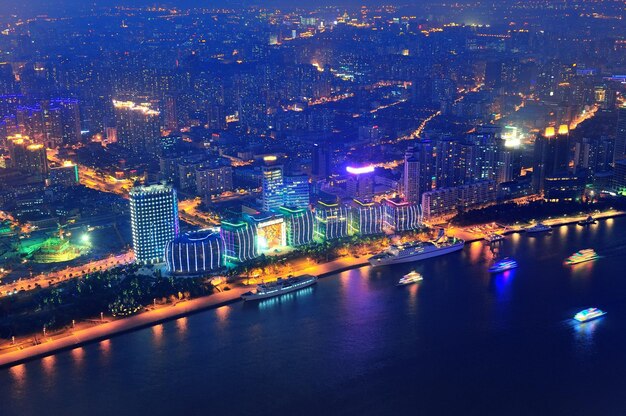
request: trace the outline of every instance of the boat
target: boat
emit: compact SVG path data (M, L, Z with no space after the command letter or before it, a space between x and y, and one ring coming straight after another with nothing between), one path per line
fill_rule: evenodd
M597 222L591 215L585 219L578 222L578 225L584 226L594 224Z
M583 249L573 254L567 258L564 262L567 265L573 265L597 259L600 257L595 251L594 249Z
M498 273L506 271L518 267L518 263L513 259L509 258L505 258L498 261L487 270L492 273Z
M506 238L503 235L494 233L489 233L485 235L484 240L491 243L503 240Z
M590 321L604 316L607 313L597 308L589 308L581 311L577 313L574 317L575 320L582 323Z
M410 273L406 274L400 279L396 285L397 286L403 286L418 282L422 280L423 280L423 278L421 274L415 271L411 271Z
M291 277L285 279L279 278L274 282L261 284L253 291L242 294L242 299L246 301L266 299L303 289L316 283L318 279L317 276L309 275L301 275L303 276Z
M447 239L428 242L413 242L404 244L392 245L386 250L368 259L369 263L374 267L393 264L402 263L413 262L455 252L461 250L464 246L464 240L453 238L445 238Z
M547 232L552 230L552 228L551 227L541 223L538 223L533 226L529 227L528 227L524 230L528 233L534 233Z

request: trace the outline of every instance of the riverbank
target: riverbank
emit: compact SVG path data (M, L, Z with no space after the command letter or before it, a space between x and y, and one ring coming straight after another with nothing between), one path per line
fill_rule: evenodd
M140 329L183 317L197 312L230 304L240 301L240 295L251 288L243 286L236 286L230 290L170 305L157 307L131 317L100 323L95 326L77 330L68 330L50 337L44 337L42 341L36 345L9 347L0 353L0 368L10 367L31 360L54 354L61 351L68 350L90 343L97 342L124 333ZM316 275L321 278L348 270L368 266L367 257L347 256L326 263L307 266L294 270L290 270L290 274L297 275L307 274ZM480 226L475 226L450 230L451 234L470 242L482 240L485 233L479 230L486 230ZM573 216L551 219L544 221L545 225L556 226L575 224L587 216ZM596 214L595 219L602 220L626 215L626 212L614 210ZM500 227L498 231L504 234L509 234L522 231L529 224L518 224L512 226ZM270 280L278 276L268 275L266 280ZM491 227L489 232L495 229ZM470 228L476 231L470 232Z
M248 287L236 286L229 290L171 305L157 307L133 316L106 322L82 329L74 330L67 330L50 337L45 337L36 345L8 347L0 353L0 368L10 367L32 360L55 354L59 352L76 348L89 343L98 342L125 333L141 329L186 316L205 310L217 308L241 301L241 295L251 289ZM322 264L314 265L298 270L296 274L312 274L322 278L332 274L368 265L367 259L356 257L346 257Z
M468 243L483 240L487 234L495 233L505 235L516 233L524 232L525 228L532 225L531 223L518 223L509 225L505 224L497 224L490 223L456 228L449 230L449 234L453 236L464 240ZM585 219L589 216L585 213L584 215L570 216L548 219L541 221L544 224L553 227L575 224ZM626 216L626 212L615 210L604 211L593 215L596 220L604 220L617 217Z

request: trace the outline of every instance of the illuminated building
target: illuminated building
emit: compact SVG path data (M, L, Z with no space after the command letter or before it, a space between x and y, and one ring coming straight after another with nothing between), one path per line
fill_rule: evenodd
M65 186L75 186L79 184L79 175L78 166L70 162L67 162L62 165L63 166L50 168L48 179L49 185L52 186L58 185Z
M59 98L57 99L53 99L50 103L51 107L57 108L60 114L61 137L63 144L74 144L80 142L81 136L81 129L79 103L76 99Z
M369 165L360 167L347 166L346 171L350 174L346 183L346 191L348 196L360 198L371 197L373 194L373 173L375 169L373 165Z
M311 210L304 208L280 207L278 211L282 214L285 220L287 240L287 245L291 247L297 247L303 245L309 244L313 242L314 228L314 216Z
M176 191L171 186L160 184L159 185L139 186L132 188L130 192L130 206L133 247L136 259L141 263L156 263L164 261L166 244L174 239L179 234L178 204Z
M81 255L81 250L77 247L71 244L70 241L61 237L52 237L45 240L34 252L32 257L34 262L41 263L54 263L72 261Z
M224 192L233 190L233 172L232 167L228 166L221 166L223 167L198 169L196 172L196 187L198 195L210 195L219 194Z
M277 209L283 205L283 188L284 184L283 177L283 165L270 165L262 166L262 210L268 212ZM266 163L272 161L266 160Z
M384 228L394 232L400 232L417 229L422 226L422 213L419 205L415 203L405 201L385 200L384 203L385 213Z
M350 221L350 211L349 207L341 205L337 203L326 203L319 201L315 210L315 224L314 239L319 242L346 237L348 236L348 225Z
M224 251L224 242L220 233L212 230L187 233L175 238L166 244L166 262L168 271L178 275L197 275L221 269L224 265L223 259Z
M244 219L255 231L255 245L256 251L260 253L265 252L272 252L284 248L287 244L287 236L285 222L283 216L280 214L257 213L259 214L244 214Z
M221 233L224 243L224 258L226 262L233 263L239 263L251 260L259 256L259 254L256 248L256 232L254 226L242 221L232 222L222 221L220 234Z
M27 136L23 136L18 134L7 138L8 149L12 167L26 174L37 176L42 180L46 177L48 170L48 165L46 151L45 147L41 144L36 144Z
M158 140L160 137L160 115L159 111L152 109L149 104L138 104L131 101L120 101L114 100L113 102L117 132L117 142L123 147L136 154L146 153L153 154L158 154Z
M490 204L496 202L497 193L497 189L494 181L483 181L454 187L442 188L430 191L422 195L422 199L423 217L429 219L449 216L456 214L458 209L466 209Z
M328 144L324 143L320 144L314 144L312 152L312 175L317 177L321 179L328 177L331 173L331 156Z
M403 176L404 184L403 188L405 200L411 202L418 202L420 198L419 175L420 164L417 156L413 153L413 149L409 148L406 153L404 159L404 171Z
M364 235L381 234L383 231L385 220L385 210L383 206L378 203L353 199L352 206L351 219L349 229L351 235Z
M310 202L309 181L307 175L291 175L287 176L284 176L283 201L283 205L290 207L301 208L307 208Z
M548 127L543 135L538 135L534 144L533 187L535 192L539 193L544 191L546 177L555 176L561 177L568 172L571 157L569 136L566 125L559 128L559 134L555 134L555 127Z
M614 183L614 187L617 192L626 197L626 159L622 159L615 162L614 169L614 175L613 179Z

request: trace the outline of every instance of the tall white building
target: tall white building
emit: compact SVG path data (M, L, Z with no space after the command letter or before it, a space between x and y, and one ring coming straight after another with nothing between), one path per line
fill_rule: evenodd
M283 195L284 188L283 169L283 165L270 165L262 167L262 209L266 212L277 209L283 205L284 198Z
M159 184L160 185L139 186L132 188L130 192L130 203L132 238L136 260L141 263L158 263L164 261L166 244L179 235L178 204L176 192L171 186Z

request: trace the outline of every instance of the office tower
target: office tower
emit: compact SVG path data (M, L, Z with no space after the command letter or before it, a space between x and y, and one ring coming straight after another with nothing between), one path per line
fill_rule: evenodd
M149 104L138 104L131 101L119 101L113 100L117 132L117 141L123 147L138 155L143 154L157 154L158 150L157 142L160 136L160 115L159 111L152 109Z
M166 97L164 100L164 124L166 129L169 130L174 131L178 129L178 122L176 100L174 97Z
M137 261L141 263L156 263L164 261L165 250L166 244L175 238L179 234L178 204L176 191L171 186L159 184L158 185L138 186L131 189L130 194L130 206L133 247Z
M626 159L626 105L622 105L618 110L617 128L616 132L614 150L613 162L614 164L619 160Z
M320 144L314 144L312 152L312 175L317 177L321 179L325 178L329 176L331 172L331 157L329 147L325 142Z
M570 156L569 136L567 126L560 126L557 135L554 127L548 127L543 135L539 134L536 139L534 144L533 177L533 189L537 192L543 192L545 184L546 177L568 174L569 168Z
M7 138L7 144L12 167L26 174L35 176L43 180L47 176L48 170L47 156L45 147L41 144L33 142L29 137L18 134Z
M419 175L420 164L417 156L414 152L413 148L409 148L405 154L404 161L404 172L403 177L404 187L404 199L409 202L419 202L420 198Z
M49 186L75 186L79 184L79 175L78 166L69 161L61 165L63 166L50 168L48 179Z
M271 159L265 159L268 164L262 167L262 210L268 212L277 208L283 205L283 188L284 184L283 175L283 166L271 164Z
M309 183L308 176L303 174L298 175L290 175L284 177L284 183L283 200L284 206L292 208L308 208L310 201Z
M348 166L346 170L350 174L346 183L346 187L347 195L354 198L363 198L370 197L374 194L373 183L373 174L375 169L373 165L369 165L367 166Z

